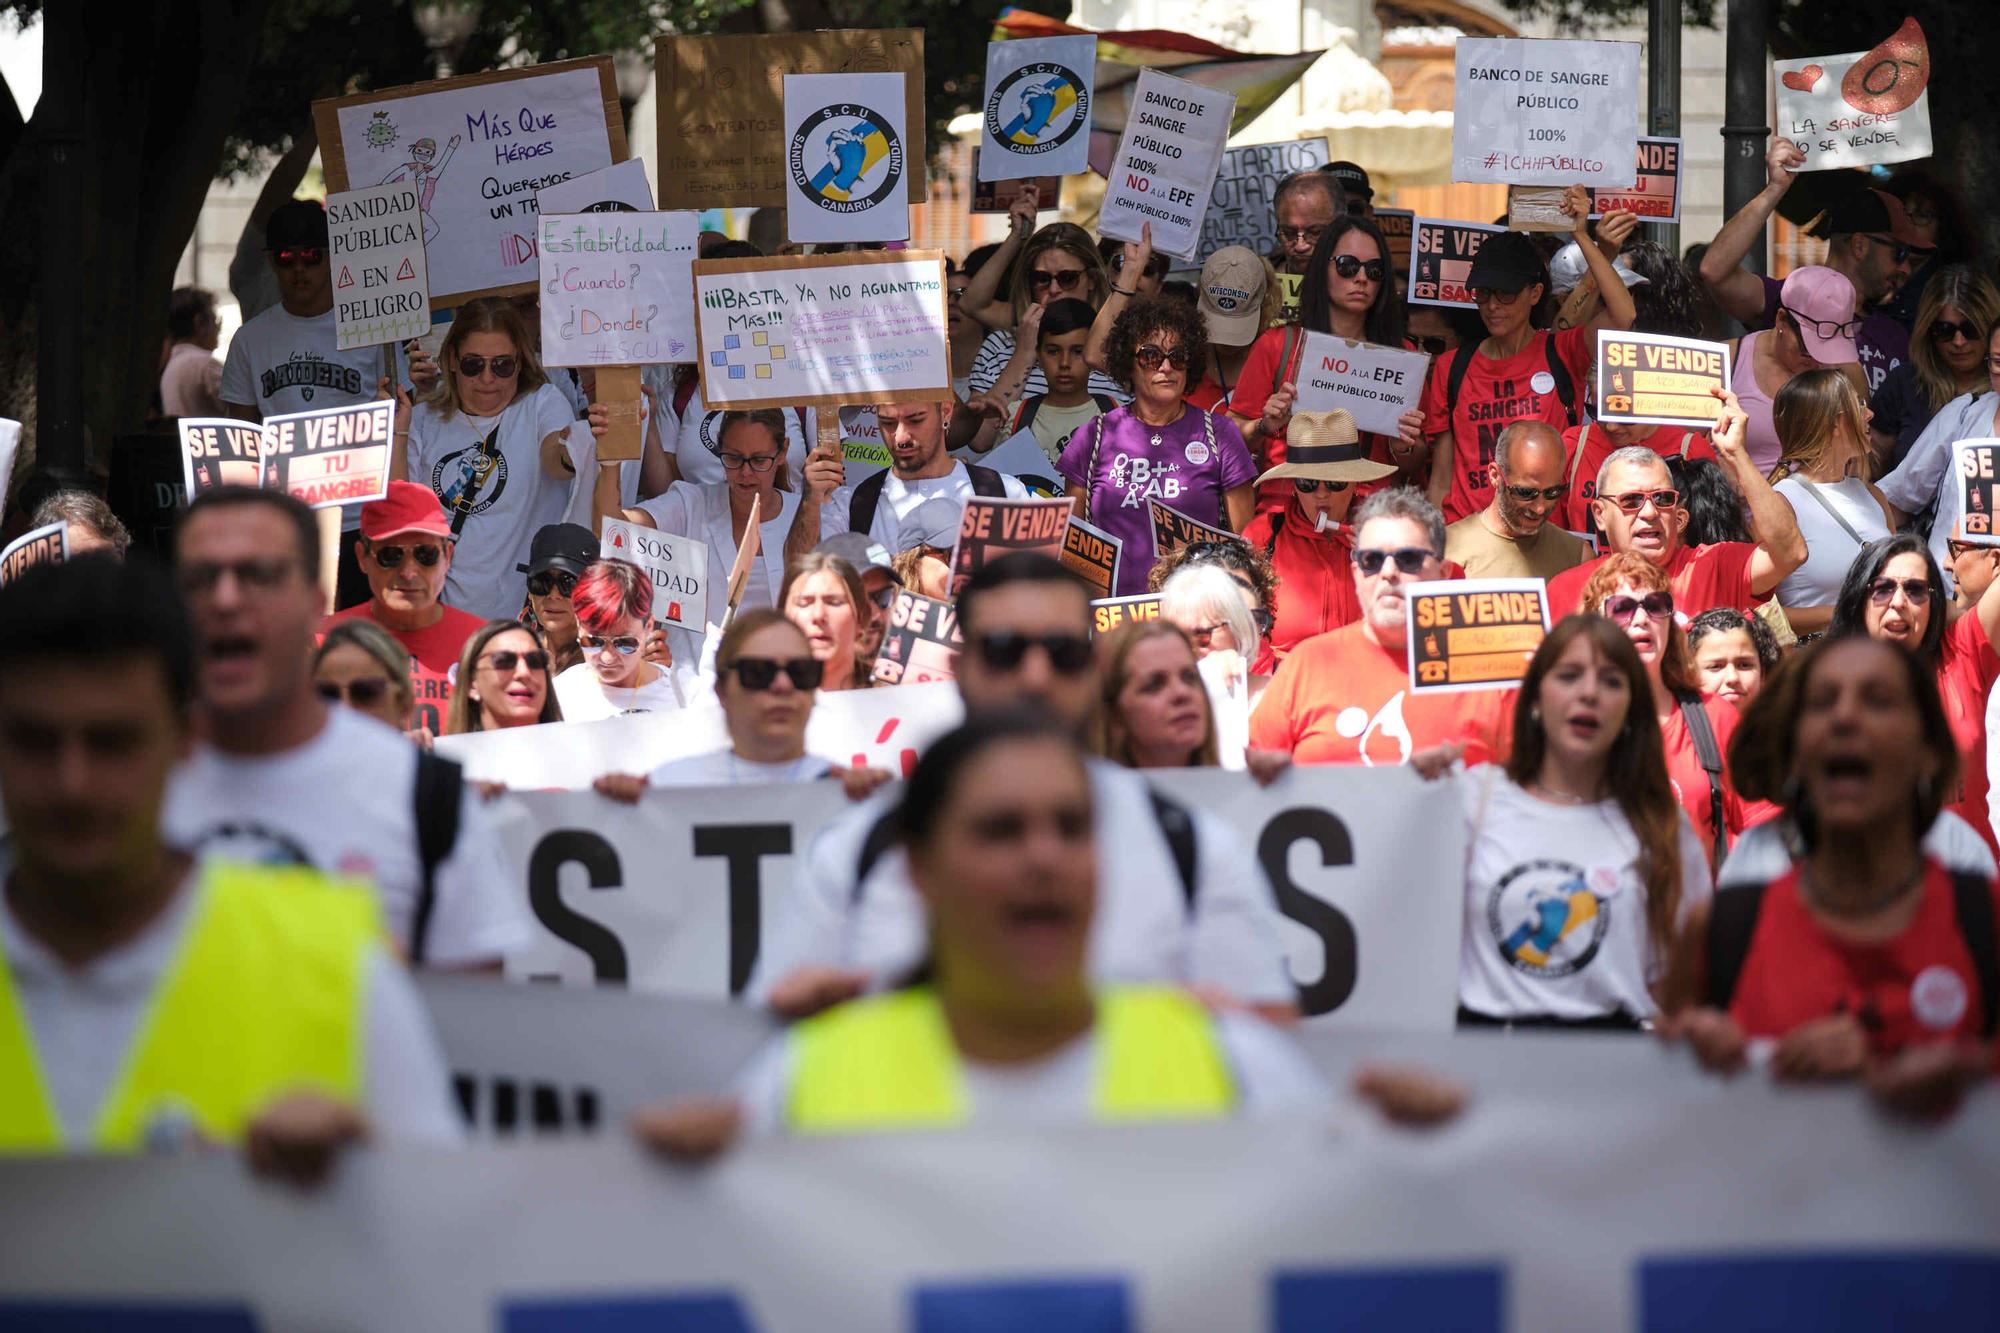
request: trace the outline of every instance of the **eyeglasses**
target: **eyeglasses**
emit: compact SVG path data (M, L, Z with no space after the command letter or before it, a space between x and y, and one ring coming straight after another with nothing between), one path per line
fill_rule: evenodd
M773 659L744 657L720 667L723 672L734 672L741 685L746 689L760 691L771 689L781 670L797 690L806 691L816 690L824 678L824 664L810 657L794 658L781 662Z
M1026 635L1008 631L1000 631L975 636L972 645L983 663L990 669L1001 672L1018 671L1030 647L1039 647L1048 659L1050 665L1058 674L1069 676L1080 674L1090 666L1092 654L1090 641L1082 635L1055 633Z
M1664 590L1656 590L1640 597L1618 594L1606 598L1601 605L1602 613L1619 626L1629 626L1641 609L1650 619L1661 623L1673 616L1674 604L1672 594Z
M753 473L762 475L771 471L777 463L777 454L759 455L746 455L730 452L724 452L719 455L722 464L726 470L734 470L747 469Z
M1185 631L1196 648L1203 651L1209 651L1215 632L1228 629L1225 624L1217 623L1203 626L1186 627Z
M1150 344L1139 347L1134 353L1134 361L1141 368L1150 372L1158 369L1164 362L1179 370L1185 370L1189 364L1189 353L1185 347L1177 346L1166 350Z
M319 247L286 247L273 250L268 252L275 267L283 269L298 267L314 267L324 262L326 251Z
M1295 490L1302 494L1313 494L1324 488L1331 494L1339 494L1349 489L1352 482L1321 479L1301 478L1291 478Z
M1168 262L1165 256L1155 255L1148 260L1143 272L1147 277L1163 277L1168 271ZM1122 252L1112 256L1112 268L1114 273L1122 275L1124 271L1126 258Z
M1985 363L1990 370L1996 372L2000 372L2000 355L1990 355L1985 358Z
M1450 350L1452 345L1450 339L1444 336L1430 336L1416 337L1412 339L1423 350L1433 356L1439 356Z
M1821 321L1807 318L1791 307L1781 304L1781 308L1802 328L1810 325L1820 338L1851 337L1860 327L1863 320L1856 318L1843 322Z
M1030 289L1039 290L1045 287L1052 287L1058 290L1068 290L1081 284L1085 276L1084 271L1080 269L1060 272L1052 272L1040 270L1031 270L1029 274Z
M629 656L639 651L642 642L634 636L618 636L614 638L606 638L584 632L578 636L578 645L587 653L597 653L608 649L614 651L621 656Z
M1928 258L1935 251L1928 247L1920 247L1901 242L1892 237L1863 233L1866 239L1889 250L1894 263L1902 264L1914 257Z
M1326 230L1326 224L1299 227L1281 225L1277 229L1277 236L1282 245L1289 246L1302 242L1316 243Z
M1961 539L1947 538L1946 542L1948 558L1954 562L1968 551L1995 549L2000 549L1980 543L1976 543Z
M1407 575L1419 574L1435 557L1435 553L1423 547L1404 547L1391 550L1368 548L1356 549L1351 557L1364 576L1374 577L1382 573L1386 564L1392 560L1399 571Z
M446 549L441 545L423 545L408 547L397 545L372 546L370 552L377 565L386 570L393 570L401 567L406 554L414 558L417 564L425 568L435 568L443 558Z
M1501 305L1510 305L1520 298L1524 289L1509 291L1488 287L1472 288L1471 295L1476 305L1494 304Z
M531 671L542 672L547 670L550 659L546 651L538 649L525 652L502 650L478 658L478 665L488 666L498 674L505 675L513 673L520 664L525 663Z
M467 378L479 378L490 368L495 379L504 380L515 377L519 364L518 358L513 355L489 357L474 355L460 355L457 359L458 373Z
M182 562L177 569L177 578L184 595L191 597L210 594L217 588L225 574L233 575L239 586L246 590L264 591L275 588L284 582L296 562L292 557L266 556L231 562Z
M1886 606L1891 602L1899 589L1907 600L1912 603L1929 602L1931 595L1931 587L1928 580L1916 578L1899 579L1885 577L1875 580L1869 587L1869 600L1877 606Z
M370 708L378 705L388 696L392 683L387 678L374 677L359 679L344 683L329 681L315 681L315 688L322 699L330 703L346 702L354 708Z
M529 593L536 597L547 597L553 591L566 598L571 595L577 582L577 576L565 571L544 571L528 576L526 587Z
M1961 338L1969 342L1977 342L1980 338L1980 330L1969 322L1954 322L1938 320L1931 325L1927 334L1934 343L1944 344Z
M1363 261L1359 257L1349 254L1335 256L1332 261L1333 270L1343 279L1351 279L1364 271L1369 281L1382 282L1386 269L1384 262L1379 258Z
M868 599L878 610L887 611L893 606L899 590L895 584L889 584L868 594Z
M1676 508L1680 497L1676 489L1657 489L1623 493L1618 495L1599 497L1610 500L1620 510L1629 514L1639 513L1649 501L1657 509L1665 511Z
M1520 485L1508 485L1504 488L1516 500L1523 503L1531 502L1538 497L1549 502L1555 502L1565 497L1569 490L1569 483L1565 482L1542 488Z

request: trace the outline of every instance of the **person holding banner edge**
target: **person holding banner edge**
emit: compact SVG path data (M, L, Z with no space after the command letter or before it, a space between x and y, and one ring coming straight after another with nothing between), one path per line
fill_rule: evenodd
M1118 627L1098 648L1103 658L1103 683L1092 742L1094 753L1136 769L1211 766L1219 764L1215 718L1190 637L1184 629L1164 619L1157 621L1132 621Z
M653 577L630 561L603 558L588 568L575 585L571 598L585 660L554 677L553 687L565 720L592 721L636 712L669 711L685 708L695 689L693 664L656 665L644 651L653 629L651 618L654 595Z
M448 712L445 734L455 735L564 721L554 686L553 658L534 629L521 621L497 620L487 623L468 639L458 664L457 679L461 683Z

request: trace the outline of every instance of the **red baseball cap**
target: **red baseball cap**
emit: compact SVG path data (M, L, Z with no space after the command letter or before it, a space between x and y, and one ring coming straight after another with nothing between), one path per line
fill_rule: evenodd
M361 536L370 541L379 541L402 533L419 532L449 538L454 534L435 494L426 486L407 481L390 481L384 498L364 504L361 509L359 527Z

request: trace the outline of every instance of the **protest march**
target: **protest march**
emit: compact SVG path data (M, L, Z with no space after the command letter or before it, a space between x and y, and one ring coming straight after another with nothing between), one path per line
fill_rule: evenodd
M2000 652L2000 292L1932 123L1958 117L1917 20L1884 9L1871 50L1756 58L1772 89L1760 185L1683 255L1677 226L1723 191L1678 125L1649 116L1642 42L1459 34L1439 61L1455 100L1433 187L1324 136L1274 142L1249 127L1322 53L1264 56L1161 30L1104 31L1008 8L968 80L922 27L657 35L648 57L659 131L635 147L626 55L576 54L299 91L319 170L257 212L242 252L268 297L222 340L214 293L172 291L142 487L57 466L53 417L1 399L0 749L0 1329L436 1330L1991 1329L2000 1319L2000 822L1988 753ZM986 216L998 241L938 245L939 209Z

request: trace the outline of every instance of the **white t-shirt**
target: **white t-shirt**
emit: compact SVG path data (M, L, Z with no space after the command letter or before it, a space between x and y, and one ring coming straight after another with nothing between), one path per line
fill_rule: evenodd
M1296 1002L1297 991L1287 972L1273 892L1260 865L1232 828L1202 811L1194 811L1197 859L1194 910L1190 913L1179 873L1142 775L1094 758L1087 764L1096 805L1100 882L1090 961L1091 978L1102 983L1204 984L1249 1002ZM895 982L922 961L928 947L926 915L900 848L890 848L875 862L856 903L854 877L864 839L901 796L899 788L886 788L823 826L795 864L794 886L773 920L749 988L753 1000L765 1001L772 985L801 964L824 964L867 970L881 983Z
M680 479L700 485L723 482L727 476L720 459L722 410L708 411L698 384L680 416L672 446ZM785 409L786 460L794 486L798 484L817 428L816 411L806 409L803 429L797 411Z
M706 623L720 625L727 610L728 575L738 554L726 483L699 485L677 480L666 492L632 506L646 512L659 530L706 541L708 550ZM775 606L785 568L784 543L801 500L797 493L780 491L778 512L761 518L759 559L750 566L738 610Z
M1575 807L1541 800L1515 785L1497 765L1480 765L1458 783L1471 825L1465 891L1459 996L1464 1007L1498 1018L1542 1016L1579 1020L1623 1012L1634 1018L1651 1017L1657 1009L1649 986L1661 976L1670 941L1649 941L1644 886L1636 870L1639 842L1614 799ZM1706 854L1683 813L1679 815L1680 915L1710 896Z
M1784 816L1763 821L1743 831L1734 842L1717 876L1718 885L1770 884L1786 873L1796 860L1787 842L1787 825ZM2000 872L1990 847L1965 819L1950 810L1941 810L1923 839L1923 850L1953 873L1969 873L1992 879Z
M648 780L650 786L726 786L813 781L826 776L833 766L829 761L809 754L794 760L770 763L742 759L731 749L720 750L671 760L654 769Z
M417 749L403 734L349 709L334 707L317 736L292 750L269 756L235 756L201 743L173 776L161 816L165 840L198 854L269 864L308 865L323 872L370 879L378 889L387 926L396 940L408 943L422 881L414 808ZM498 855L496 831L469 783L461 800L458 840L435 874L435 904L427 939L428 961L444 968L488 963L525 946L532 935L526 907Z
M971 478L964 461L954 461L950 472L941 477L906 482L891 471L886 473L869 533L871 537L892 552L904 549L899 540L903 524L928 500L941 497L961 507L974 494ZM821 508L821 541L850 529L849 521L854 493L861 481L836 489ZM1004 494L1011 498L1028 498L1028 491L1016 476L1002 474Z
M593 721L635 712L675 712L686 706L685 682L676 678L678 672L660 668L653 680L635 688L606 687L599 681L588 661L575 664L555 676L554 686L564 722Z
M1012 1127L1092 1122L1099 1046L1095 1029L1049 1055L1028 1065L996 1065L962 1058L960 1067L969 1124ZM1259 1117L1331 1108L1334 1093L1291 1039L1262 1020L1243 1014L1216 1014L1216 1032L1237 1093L1236 1117ZM738 1084L749 1133L761 1135L783 1133L793 1078L790 1044L781 1039L768 1044L747 1067Z
M1791 505L1808 548L1806 561L1783 579L1774 593L1781 605L1789 607L1830 606L1836 601L1842 582L1864 544L1889 536L1883 512L1865 481L1850 476L1837 483L1812 482L1810 491L1804 478L1790 476L1777 483L1773 489ZM1861 538L1858 543L1820 503L1820 499L1833 506Z
M525 601L525 566L536 531L562 520L571 482L543 474L539 446L545 437L568 430L576 420L567 401L556 387L546 384L516 399L495 419L458 413L446 420L431 404L419 404L413 412L408 449L409 479L432 488L459 534L441 600L485 619L516 617ZM492 448L480 447L489 434L495 439Z
M124 1068L127 1056L168 968L175 962L197 897L192 875L166 909L130 941L79 969L69 967L27 934L4 904L0 904L0 943L67 1146L80 1149L90 1146L97 1116ZM362 1105L377 1136L390 1143L456 1145L463 1141L443 1059L430 1019L407 973L378 947L367 962Z
M984 394L993 388L1015 351L1015 336L1011 330L993 330L982 342L967 380L971 393ZM1089 393L1109 395L1123 405L1130 402L1133 395L1103 371L1092 370L1087 385ZM1028 369L1019 397L1023 398L1048 393L1046 379L1038 363Z

